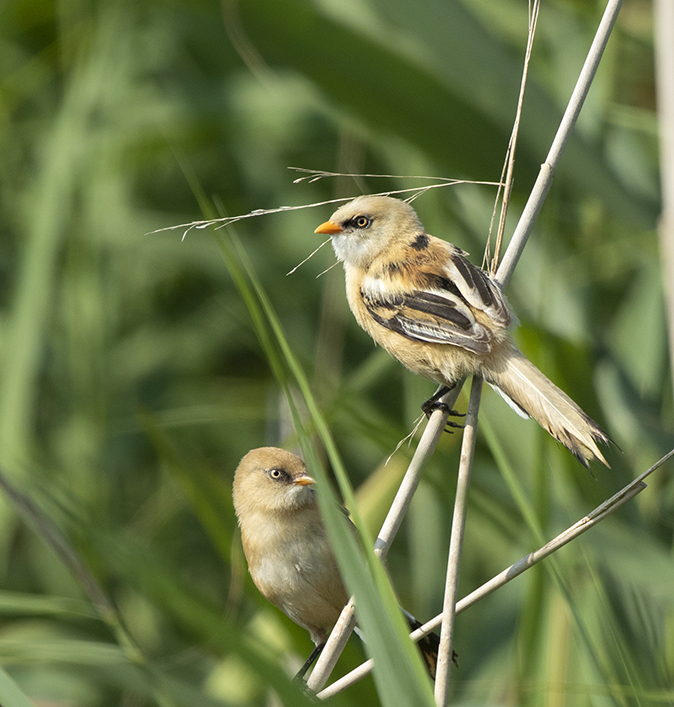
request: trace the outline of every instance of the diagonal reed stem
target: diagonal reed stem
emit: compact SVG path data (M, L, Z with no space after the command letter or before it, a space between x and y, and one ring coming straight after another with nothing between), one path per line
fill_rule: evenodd
M609 515L647 487L643 480L674 456L673 449L646 471L602 504L540 548L526 555L459 601L456 605L457 615L472 606L478 601L501 587L605 519ZM317 695L321 699L327 699L342 691L371 672L374 661L368 660L332 684ZM409 635L412 640L417 641L430 633L441 624L443 614L440 614L421 626Z

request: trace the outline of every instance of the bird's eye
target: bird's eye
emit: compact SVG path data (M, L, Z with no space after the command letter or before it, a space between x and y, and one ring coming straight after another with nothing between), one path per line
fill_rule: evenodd
M359 228L363 229L366 228L371 224L371 220L368 216L361 215L354 218L354 225Z
M285 478L285 472L281 469L277 468L272 468L269 472L269 474L273 480L281 480Z

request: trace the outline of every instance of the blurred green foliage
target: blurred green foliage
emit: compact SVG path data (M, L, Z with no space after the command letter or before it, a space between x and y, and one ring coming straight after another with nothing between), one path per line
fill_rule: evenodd
M58 525L120 613L104 619L34 525L0 500L0 703L6 707L34 704L56 706L269 704L270 685L291 705L303 699L282 677L311 650L309 637L261 598L247 576L231 504L230 481L239 458L253 446L298 444L281 389L214 233L205 230L149 232L202 218L418 185L413 179L342 179L296 184L289 165L346 172L441 175L479 180L497 180L516 105L526 31L525 0L222 0L9 0L0 9L0 463L11 480ZM658 174L650 2L627 0L545 208L507 293L522 322L516 338L527 355L605 427L620 447L608 452L612 470L594 469L594 478L533 424L519 419L490 391L485 391L460 586L462 596L589 511L674 446L674 415L657 236ZM674 703L674 485L667 470L657 473L641 496L579 541L458 617L455 637L461 667L453 673L453 705L658 705ZM238 237L318 400L353 484L366 525L376 533L411 451L404 446L387 467L383 462L411 427L432 386L403 370L358 329L346 306L340 267L314 279L334 261L327 247L290 277L284 275L318 245L312 230L332 212L322 207L244 220L218 238ZM525 104L509 233L543 160L603 10L603 2L554 0L542 7ZM440 611L460 435L444 436L388 560L400 601L424 620ZM489 188L468 185L431 192L414 202L428 230L481 257L495 193ZM378 704L370 677L345 693L335 704ZM363 659L363 647L353 638L337 669L342 673Z

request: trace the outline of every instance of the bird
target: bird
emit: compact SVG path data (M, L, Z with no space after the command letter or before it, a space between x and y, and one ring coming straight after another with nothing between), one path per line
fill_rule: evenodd
M233 479L233 502L241 533L242 545L252 579L261 594L297 624L308 631L315 648L294 679L300 682L324 646L329 633L349 598L320 513L314 488L315 479L308 474L305 464L297 455L277 447L262 447L249 451L239 462ZM434 676L439 640L436 634L430 634L418 643L430 673ZM417 628L421 625L408 613L404 612L412 628ZM355 526L348 521L356 534Z
M343 262L348 303L357 322L374 340L412 372L443 386L422 408L428 413L440 396L468 375L478 375L497 390L519 416L533 418L589 469L590 460L609 466L596 443L613 443L607 433L567 395L549 380L516 346L511 331L517 321L503 293L487 273L470 262L465 251L448 242L427 233L414 208L407 201L387 196L364 195L356 198L337 209L328 220L314 229L317 234L329 234L337 260Z

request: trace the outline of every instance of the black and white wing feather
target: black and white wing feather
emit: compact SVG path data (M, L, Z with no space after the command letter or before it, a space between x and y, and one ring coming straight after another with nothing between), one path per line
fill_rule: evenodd
M458 346L477 354L488 354L491 348L492 322L499 330L507 326L511 319L507 305L499 289L484 272L472 265L458 248L443 243L442 269L426 269L410 268L408 277L396 282L386 275L365 277L361 287L361 296L368 311L378 323L412 340ZM398 272L405 273L404 265L399 265ZM408 287L401 292L403 282Z

